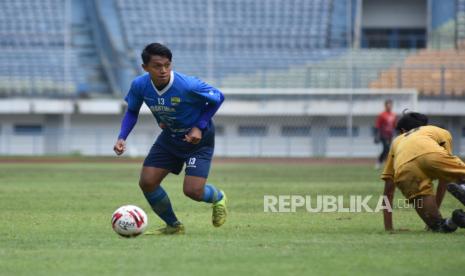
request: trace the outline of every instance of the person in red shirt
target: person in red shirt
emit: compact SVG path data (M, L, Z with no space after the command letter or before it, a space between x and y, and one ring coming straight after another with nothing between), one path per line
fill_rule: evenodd
M375 168L379 169L382 163L385 161L390 148L391 143L394 135L396 123L396 114L392 111L392 107L393 103L391 99L389 99L384 102L385 110L379 114L376 120L375 125L375 144L382 143L382 151L378 158Z

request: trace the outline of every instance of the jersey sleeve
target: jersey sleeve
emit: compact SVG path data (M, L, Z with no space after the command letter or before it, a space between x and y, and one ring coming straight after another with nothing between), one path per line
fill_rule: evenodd
M452 137L449 131L442 129L438 136L438 141L437 139L438 144L444 148L451 156L452 154Z
M217 89L206 83L197 78L192 77L190 81L190 91L203 100L207 103L211 105L217 105L221 104L224 97L221 92Z
M390 179L394 179L394 157L392 147L391 148L388 154L384 169L382 173L380 178L384 180Z
M128 93L124 99L127 103L128 104L128 108L131 112L136 113L138 114L143 102L143 97L138 85L134 80L131 85L131 87Z

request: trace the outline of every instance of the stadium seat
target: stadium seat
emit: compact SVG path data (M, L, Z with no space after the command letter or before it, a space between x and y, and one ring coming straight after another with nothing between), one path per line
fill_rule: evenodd
M459 51L452 49L441 49L439 50L430 49L423 50L406 58L403 64L395 68L389 69L381 73L378 79L370 83L370 87L375 88L416 88L424 96L443 96L456 97L465 95L465 83L464 79L465 71L463 64L465 64L465 52Z
M331 28L331 1L319 0L310 1L300 0L283 1L275 0L262 0L256 1L240 0L236 1L218 0L209 2L180 0L164 1L148 1L136 0L132 1L116 0L118 10L121 15L122 24L129 46L136 56L147 43L154 41L165 43L172 49L175 60L175 68L185 73L199 76L217 85L237 84L237 80L244 75L256 74L260 75L265 71L285 70L294 65L310 63L321 58L316 58L323 50L329 48ZM244 80L240 82L244 86L253 87L261 81L254 80ZM148 20L139 21L140 17ZM341 51L337 49L333 55Z
M83 59L79 55L78 46L88 47L89 43L84 40L70 40L74 37L66 37L72 35L75 22L70 22L72 16L67 13L66 1L58 0L43 0L39 1L23 0L2 0L0 4L0 79L2 84L0 90L0 96L32 96L45 97L43 96L71 97L75 96L79 86L90 81L89 78L96 74L87 67L83 66ZM94 62L99 63L98 59L94 57ZM87 31L91 28L87 26Z

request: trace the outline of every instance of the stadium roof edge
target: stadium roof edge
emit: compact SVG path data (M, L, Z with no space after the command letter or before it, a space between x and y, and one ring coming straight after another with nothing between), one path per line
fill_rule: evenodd
M332 116L345 116L349 114L356 116L373 116L377 114L382 106L384 97L355 97L351 105L346 97L317 97L303 98L290 96L286 99L271 97L269 99L261 97L253 97L248 99L233 97L229 98L218 112L220 116ZM126 104L122 99L88 99L76 100L54 99L32 99L12 98L0 100L0 115L23 114L72 114L95 115L118 115L124 112ZM463 101L451 99L447 100L419 100L414 108L411 101L397 101L394 106L396 112L401 112L404 107L430 115L449 116L465 116L465 109L463 109ZM149 109L143 104L140 114L150 114ZM233 95L228 90L225 95Z
M347 88L333 88L335 89L327 88L260 88L219 88L225 95L344 95L353 94L358 95L389 94L393 95L396 94L418 94L417 89L363 89L357 88L353 89Z

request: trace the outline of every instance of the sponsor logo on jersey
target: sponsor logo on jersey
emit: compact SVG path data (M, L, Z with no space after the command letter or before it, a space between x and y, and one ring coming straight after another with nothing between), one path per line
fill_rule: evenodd
M151 106L149 107L152 112L176 112L176 109L172 108L173 107L163 106Z
M179 97L171 97L171 105L175 106L180 104L181 100L181 98Z

